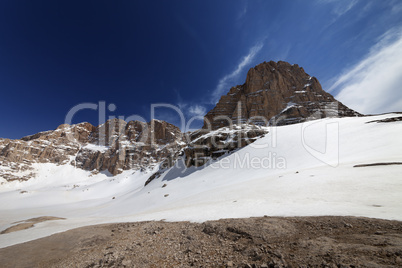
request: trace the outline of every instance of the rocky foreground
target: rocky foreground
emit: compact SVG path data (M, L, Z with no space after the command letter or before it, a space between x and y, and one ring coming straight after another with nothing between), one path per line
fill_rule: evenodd
M300 217L284 218L270 217L239 219L227 219L202 223L178 222L146 222L113 224L83 227L22 244L0 249L1 267L188 267L192 266L199 267L402 267L402 222L352 217Z

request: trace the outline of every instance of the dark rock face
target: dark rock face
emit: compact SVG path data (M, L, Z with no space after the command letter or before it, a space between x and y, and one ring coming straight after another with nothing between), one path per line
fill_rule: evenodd
M360 114L350 109L341 103L335 100L333 96L323 90L318 80L305 73L303 69L296 64L292 65L286 62L280 61L278 63L272 61L262 63L249 70L245 83L231 88L227 95L222 96L215 108L208 112L204 119L204 129L215 129L232 124L239 124L250 122L262 125L283 125L297 123L312 119L332 117L360 116Z
M193 139L184 150L184 154L186 158L186 167L194 166L198 167L203 165L209 161L230 153L237 149L244 147L256 141L256 139L261 137L268 133L268 129L266 128L253 125L234 125L232 128L224 127L214 131L202 135L198 135L198 133L193 133Z

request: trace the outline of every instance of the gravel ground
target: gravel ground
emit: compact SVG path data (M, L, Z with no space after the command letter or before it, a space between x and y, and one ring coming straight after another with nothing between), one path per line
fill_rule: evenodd
M402 222L352 217L293 217L287 218L269 217L238 219L226 219L202 223L178 222L145 222L112 224L84 227L6 248L0 249L0 267L7 267L189 267L193 266L198 267L402 267Z

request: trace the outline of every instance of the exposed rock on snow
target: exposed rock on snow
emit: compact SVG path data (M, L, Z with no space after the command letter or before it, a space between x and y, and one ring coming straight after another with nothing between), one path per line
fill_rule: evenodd
M393 118L388 118L380 120L376 120L367 122L368 123L384 123L397 122L402 121L402 117L391 117Z
M201 166L212 159L215 159L252 143L258 138L263 136L268 132L268 128L252 125L243 124L245 125L233 125L232 128L225 127L203 134L203 130L192 133L192 140L188 146L184 150L186 158L186 166Z
M398 165L402 165L402 162L385 162L383 163L377 163L365 164L361 164L355 165L352 167L366 167L381 166Z
M233 125L230 127L225 127L212 131L210 131L203 129L186 134L186 139L190 141L179 154L177 154L165 159L161 164L156 172L150 176L148 180L145 182L145 186L155 179L160 177L165 172L169 170L174 164L178 165L183 164L188 168L193 166L196 167L201 167L207 163L218 159L219 157L230 154L236 150L244 147L254 142L259 138L263 137L268 131L267 127L256 126L251 124L245 124L243 125Z

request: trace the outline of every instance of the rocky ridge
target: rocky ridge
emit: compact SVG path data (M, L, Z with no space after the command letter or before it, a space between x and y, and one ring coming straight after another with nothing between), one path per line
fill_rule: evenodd
M261 125L284 125L298 123L310 120L328 117L335 117L358 116L362 115L340 103L330 94L324 91L317 79L305 73L304 69L296 64L292 65L284 61L275 62L271 61L262 63L249 70L247 76L245 83L231 88L227 94L223 96L212 110L208 112L204 119L204 129L215 129L232 124L253 123Z
M112 119L101 125L96 127L88 123L73 125L62 124L56 130L42 132L16 140L0 139L0 177L7 181L20 180L27 180L36 176L34 167L34 163L53 163L59 165L70 164L78 168L90 171L94 174L100 172L108 172L114 176L125 170L151 170L157 166L157 172L151 177L149 181L165 171L179 160L185 162L186 166L200 166L223 155L229 154L235 150L251 143L268 132L267 128L251 125L235 125L230 128L226 127L206 133L200 131L184 134L175 126L164 121L154 120L148 123L136 121L127 122L117 119Z
M6 181L25 180L35 177L34 163L52 163L60 165L69 164L94 173L107 172L113 176L125 170L151 170L158 166L157 171L150 177L149 181L161 174L179 160L185 163L185 166L201 166L210 161L231 153L251 143L268 132L267 125L286 125L326 117L360 116L360 114L348 108L322 89L317 79L306 74L302 68L282 61L276 62L263 62L248 71L245 84L231 88L227 95L222 96L216 106L205 115L203 128L191 133L182 133L179 128L164 121L156 120L146 123L138 121L125 122L119 119L112 119L98 126L94 126L89 123L82 123L74 125L62 124L56 130L42 132L16 140L0 139L0 177Z
M165 159L179 154L184 145L183 135L178 127L163 121L153 120L148 123L136 121L127 122L117 119L112 119L97 127L87 123L82 123L74 125L61 124L56 130L42 132L16 140L0 139L0 176L7 181L18 180L26 180L35 176L33 164L38 163L71 164L78 168L95 172L107 171L112 175L118 174L125 170L132 169L151 168Z

